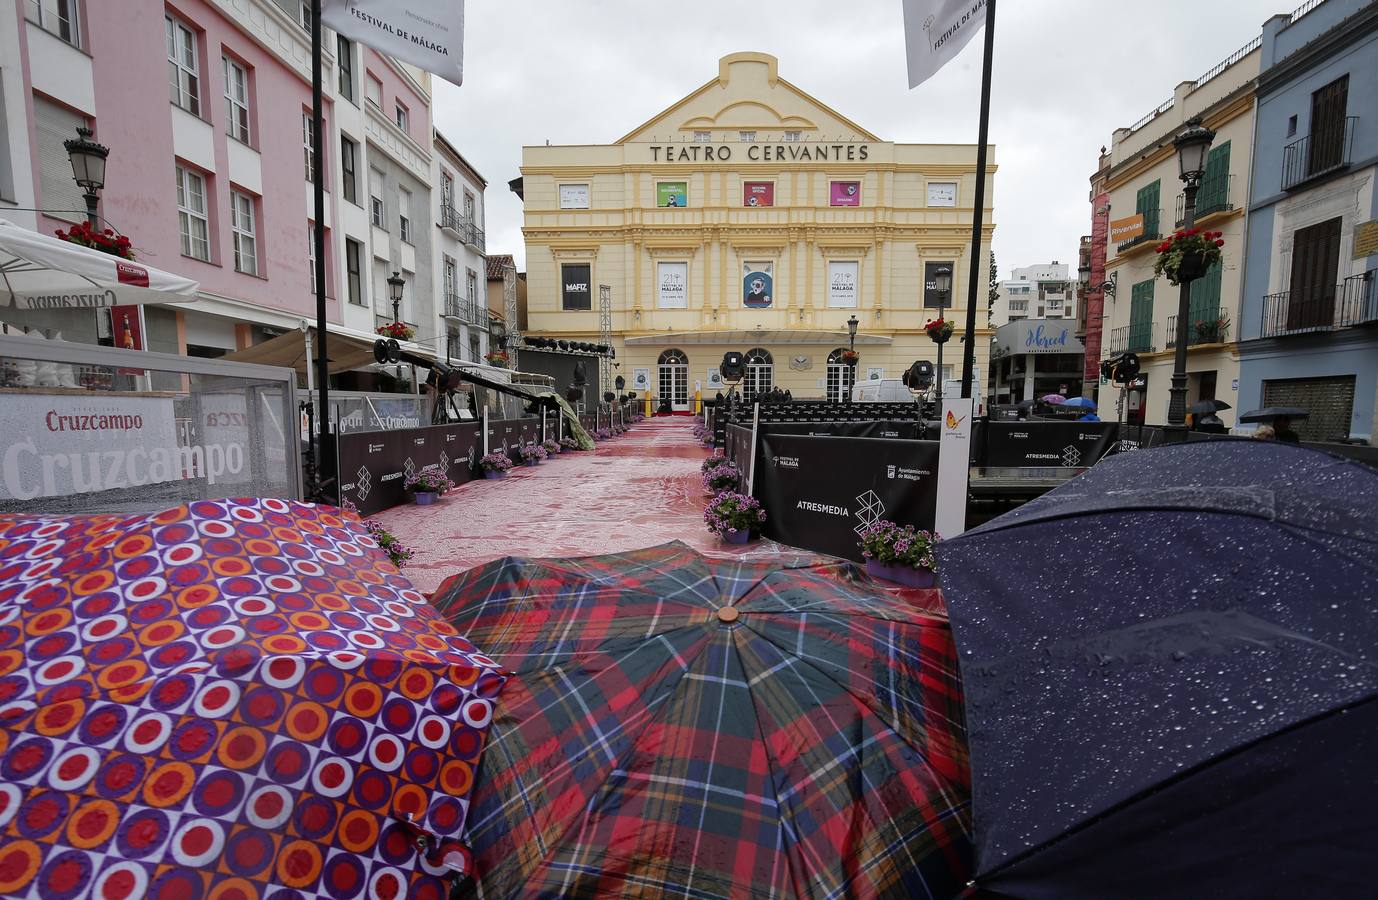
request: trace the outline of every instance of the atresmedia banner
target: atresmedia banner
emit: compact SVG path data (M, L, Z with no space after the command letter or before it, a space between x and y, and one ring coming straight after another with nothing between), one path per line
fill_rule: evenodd
M933 441L823 437L799 435L763 434L759 436L760 454L755 479L755 494L768 514L764 535L790 545L860 561L859 532L880 518L931 530L934 526L937 490L938 443Z
M323 0L321 22L348 38L365 44L441 77L457 85L462 85L464 0Z
M409 501L410 497L403 489L409 475L428 465L440 465L451 480L460 485L473 477L473 466L479 455L479 422L448 425L347 434L338 436L338 456L340 501L350 500L362 515L367 516Z
M987 423L983 432L980 451L981 465L992 468L1088 468L1108 451L1114 441L1117 424L1108 422L1008 421L992 421Z

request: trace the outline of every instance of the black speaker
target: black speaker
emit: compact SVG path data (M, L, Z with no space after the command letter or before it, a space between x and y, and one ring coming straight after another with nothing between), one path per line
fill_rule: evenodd
M616 390L620 392L624 390L626 385L625 377L619 375L615 378L614 382Z
M902 377L903 384L911 391L920 393L925 392L933 385L935 374L934 366L930 361L920 360L913 363L905 372Z
M612 391L604 392L603 397L604 401L610 403L614 402L616 398L616 394Z
M575 362L571 384L576 387L582 387L588 384L585 364L582 362Z
M729 383L735 383L741 381L745 374L745 359L742 353L735 351L729 351L724 354L720 367L720 374L723 381Z
M570 348L570 343L566 340L562 339L556 342L557 349L568 351Z

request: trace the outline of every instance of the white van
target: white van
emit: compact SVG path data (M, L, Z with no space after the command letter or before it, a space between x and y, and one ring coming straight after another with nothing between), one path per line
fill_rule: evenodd
M912 402L915 398L900 379L876 379L857 383L853 388L853 402Z

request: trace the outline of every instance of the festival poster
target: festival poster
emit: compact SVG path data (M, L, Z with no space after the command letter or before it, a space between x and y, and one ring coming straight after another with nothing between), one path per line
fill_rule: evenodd
M688 266L687 262L658 262L658 290L657 307L664 309L687 309L687 286Z
M658 207L667 208L682 208L687 207L687 182L657 182L656 187L656 203Z
M758 263L748 262L744 264L744 305L749 308L768 308L773 305L773 262Z
M837 207L856 207L860 205L861 184L857 181L831 181L830 186L830 206Z
M858 304L857 300L859 273L859 263L855 261L830 261L828 265L829 283L829 308L856 308Z
M774 183L767 181L748 181L743 183L743 205L747 207L774 207Z

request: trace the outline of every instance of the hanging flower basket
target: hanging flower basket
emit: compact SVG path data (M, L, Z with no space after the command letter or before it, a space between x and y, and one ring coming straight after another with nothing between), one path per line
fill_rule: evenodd
M507 368L510 361L508 356L505 352L496 351L485 354L484 359L490 366L497 368Z
M1208 269L1222 259L1223 233L1218 231L1204 231L1198 228L1189 228L1176 232L1156 247L1157 255L1154 266L1155 275L1165 275L1174 286L1203 276Z
M940 318L926 322L924 329L933 343L943 344L949 341L953 334L954 326L950 319Z
M395 321L382 326L380 326L376 329L376 333L382 336L398 340L411 341L415 336L415 330L404 323Z
M59 239L93 249L131 261L135 259L129 238L118 234L111 229L98 230L86 222L80 222L65 230L59 229L54 232Z
M840 359L845 365L854 366L858 363L860 357L856 351L850 350L844 350L840 355Z

